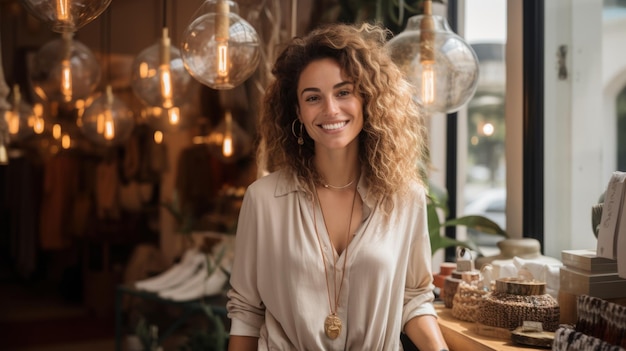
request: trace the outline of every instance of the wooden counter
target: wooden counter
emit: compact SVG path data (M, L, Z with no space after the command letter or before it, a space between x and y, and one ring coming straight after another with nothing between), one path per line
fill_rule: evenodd
M488 337L480 335L475 332L476 328L476 323L462 321L453 317L451 309L447 308L441 303L436 303L435 307L439 316L438 321L444 337L448 345L450 351L465 351L469 350L476 351L489 351L530 350L546 350L544 349L514 344L510 339Z

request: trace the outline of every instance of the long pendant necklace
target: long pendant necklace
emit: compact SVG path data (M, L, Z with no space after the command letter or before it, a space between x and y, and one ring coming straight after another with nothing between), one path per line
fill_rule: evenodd
M339 286L339 290L336 289L336 274L337 256L333 249L333 256L334 260L333 273L334 282L333 286L334 294L334 307L331 298L329 277L326 260L324 254L321 240L317 229L316 210L317 209L313 208L314 224L315 231L323 260L327 292L330 310L330 314L326 318L324 324L324 329L326 336L332 340L336 339L341 334L342 328L342 321L337 314L337 310L339 305L339 300L343 284L346 267L346 263L348 258L348 249L351 225L354 211L354 207L356 199L357 190L355 188L352 203L348 224L348 229L346 237L346 242L344 259L341 280ZM317 190L315 190L316 199L319 205L323 217L323 213Z

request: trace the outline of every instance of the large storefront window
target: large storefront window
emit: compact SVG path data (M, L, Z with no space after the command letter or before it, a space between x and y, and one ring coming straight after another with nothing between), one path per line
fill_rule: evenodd
M465 144L460 146L466 150L465 171L461 171L459 175L464 183L464 192L458 195L463 197L463 214L479 214L491 219L504 228L506 227L505 205L506 201L505 122L505 88L506 84L505 67L506 24L506 1L494 0L465 0L465 38L472 46L479 60L480 74L477 90L467 107L466 130ZM469 230L467 236L488 251L502 238Z

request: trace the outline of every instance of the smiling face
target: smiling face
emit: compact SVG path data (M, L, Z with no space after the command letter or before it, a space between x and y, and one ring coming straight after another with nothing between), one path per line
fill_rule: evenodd
M324 58L312 62L305 67L300 76L297 89L298 97L298 117L305 127L308 134L315 142L316 150L324 149L333 150L349 147L357 147L357 137L363 127L363 100L355 91L354 84L342 72L340 65L334 59Z

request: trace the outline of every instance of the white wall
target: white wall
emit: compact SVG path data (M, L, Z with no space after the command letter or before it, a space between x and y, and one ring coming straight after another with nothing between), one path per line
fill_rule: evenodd
M602 59L603 113L603 125L610 127L605 134L603 147L604 151L604 155L603 172L605 183L608 183L611 173L617 169L617 133L615 133L617 124L616 117L616 98L620 91L626 87L626 17L626 10L623 10L621 19L614 17L605 15L603 23L602 50Z
M602 121L602 80L602 2L579 0L553 0L545 2L545 108L544 112L545 128L545 184L545 215L544 250L547 255L560 258L560 252L565 249L596 248L596 241L591 228L591 207L596 201L606 185L604 143L607 133L614 129ZM560 45L566 45L568 77L565 81L558 78L557 52Z

